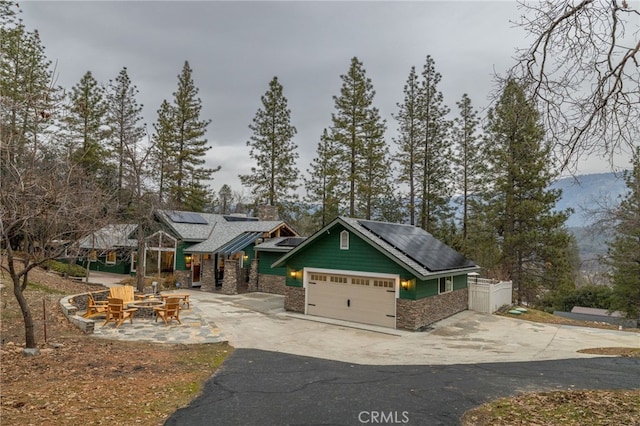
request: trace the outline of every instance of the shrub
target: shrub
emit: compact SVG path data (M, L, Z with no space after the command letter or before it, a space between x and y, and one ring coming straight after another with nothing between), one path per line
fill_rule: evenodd
M60 274L69 276L74 277L86 277L86 270L82 266L75 264L69 264L57 261L51 260L44 263L45 269L49 269L54 271Z

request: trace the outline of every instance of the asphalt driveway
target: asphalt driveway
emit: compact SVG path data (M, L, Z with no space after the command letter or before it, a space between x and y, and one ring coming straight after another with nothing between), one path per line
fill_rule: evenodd
M529 391L578 389L631 389L640 387L640 360L627 358L599 358L527 362L426 366L383 366L361 365L251 349L237 349L207 383L202 394L187 407L177 411L167 420L166 425L352 425L373 424L456 425L465 411L493 399Z

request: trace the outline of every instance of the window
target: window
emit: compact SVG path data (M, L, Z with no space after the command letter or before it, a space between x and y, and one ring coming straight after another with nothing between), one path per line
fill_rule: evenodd
M374 287L380 287L389 288L393 289L395 285L393 280L380 280L376 279L375 281L374 279Z
M343 250L348 250L349 248L349 232L345 230L343 230L340 234L340 249Z
M92 250L89 254L89 261L92 262L97 262L97 252L96 250Z
M369 279L361 278L352 278L352 284L359 285L369 286Z
M131 272L136 272L137 270L137 265L138 259L137 252L132 252L131 255Z
M447 277L443 277L439 278L439 294L446 293L453 291L453 278L454 277L451 276Z
M115 251L109 251L107 254L105 263L111 265L115 265L117 256Z
M344 276L330 276L330 282L338 283L342 283L346 284L348 279Z

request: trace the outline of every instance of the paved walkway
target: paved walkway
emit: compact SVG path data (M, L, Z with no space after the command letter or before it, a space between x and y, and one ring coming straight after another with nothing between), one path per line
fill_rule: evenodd
M190 294L191 309L181 311L182 326L174 322L168 326L149 319L135 318L133 324L123 323L117 331L110 323L102 329L100 321L96 325L95 337L167 343L201 343L227 341L236 348L258 349L360 364L378 365L467 364L494 362L516 362L594 357L592 355L577 353L579 349L599 347L640 347L640 333L536 323L516 319L465 311L432 325L432 330L425 332L412 332L382 328L285 312L283 308L283 296L263 293L250 293L232 296L180 289ZM91 280L110 286L115 283L95 273Z

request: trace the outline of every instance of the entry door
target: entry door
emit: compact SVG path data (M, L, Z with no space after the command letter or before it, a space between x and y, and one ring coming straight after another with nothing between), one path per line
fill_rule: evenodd
M193 254L192 257L192 286L200 286L201 276L201 255L199 254Z
M309 273L309 278L307 282L307 314L350 321L395 328L395 278L369 277L319 273Z

